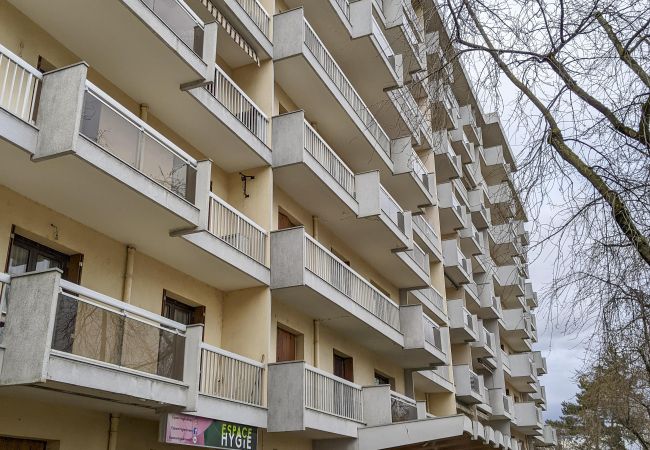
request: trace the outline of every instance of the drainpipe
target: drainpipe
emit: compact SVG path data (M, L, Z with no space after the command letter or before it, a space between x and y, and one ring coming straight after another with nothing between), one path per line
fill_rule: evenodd
M124 278L123 291L122 298L125 303L130 303L132 286L133 279L134 261L136 251L135 247L129 245L127 248L127 253L125 271Z
M314 334L313 345L314 358L313 364L314 362L314 367L319 368L320 364L319 350L320 332L320 320L313 320L313 330Z
M120 414L110 414L110 424L108 440L108 450L117 450L118 427L119 429Z
M313 236L314 239L318 240L319 236L319 218L316 216L312 216L312 220Z

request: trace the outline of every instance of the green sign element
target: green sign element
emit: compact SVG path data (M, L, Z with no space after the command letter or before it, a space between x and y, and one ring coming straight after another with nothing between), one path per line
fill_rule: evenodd
M164 429L164 442L168 443L226 450L257 450L257 427L232 423L206 418L182 414L167 414Z

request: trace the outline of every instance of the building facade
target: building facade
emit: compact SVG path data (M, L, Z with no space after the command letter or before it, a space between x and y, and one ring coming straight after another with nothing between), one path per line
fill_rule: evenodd
M97 450L173 449L180 445L249 450L471 448L531 449L556 446L555 431L544 424L545 391L538 378L546 372L546 360L535 350L537 297L528 279L526 215L510 175L517 167L498 116L483 112L462 66L451 59L449 37L430 0L0 0L0 248L8 253L0 278L0 449Z

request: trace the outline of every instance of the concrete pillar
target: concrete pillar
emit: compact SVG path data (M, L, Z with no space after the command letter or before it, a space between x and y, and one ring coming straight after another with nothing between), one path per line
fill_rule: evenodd
M188 394L187 398L186 411L196 411L198 400L200 381L201 357L201 346L204 328L204 324L197 324L193 325L188 325L186 329L183 374L183 382L189 386Z
M304 423L305 399L305 361L292 361L291 362L273 363L268 365L268 432L300 431L305 429Z
M367 426L386 425L392 423L390 385L379 385L377 386L364 386L362 389L363 402L364 420Z
M41 383L46 381L58 299L60 282L62 272L58 269L52 269L42 272L30 272L25 274L12 276L8 301L8 307L4 338L5 351L0 379L0 385L15 385L37 383Z
M54 157L76 151L76 145L79 138L80 122L82 116L85 86L88 66L82 62L44 74L37 119L39 126L39 132L35 154L31 159L36 160Z
M195 198L195 206L200 210L198 228L207 230L209 222L210 183L211 177L211 170L212 162L208 160L197 161L196 185Z
M206 82L213 82L215 78L215 65L217 53L217 40L219 24L215 21L214 21L205 24L203 42L203 52L202 59L207 63L207 67L205 76Z

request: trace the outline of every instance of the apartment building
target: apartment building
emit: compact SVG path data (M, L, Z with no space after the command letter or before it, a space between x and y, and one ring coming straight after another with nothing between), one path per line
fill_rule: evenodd
M545 391L538 378L546 372L546 360L535 350L537 297L528 279L526 214L510 176L517 166L498 116L483 112L462 65L451 61L449 37L429 0L0 0L0 248L8 253L0 278L0 449L96 450L171 449L181 446L255 450L438 448L457 449L530 449L556 446L555 431L544 424Z

